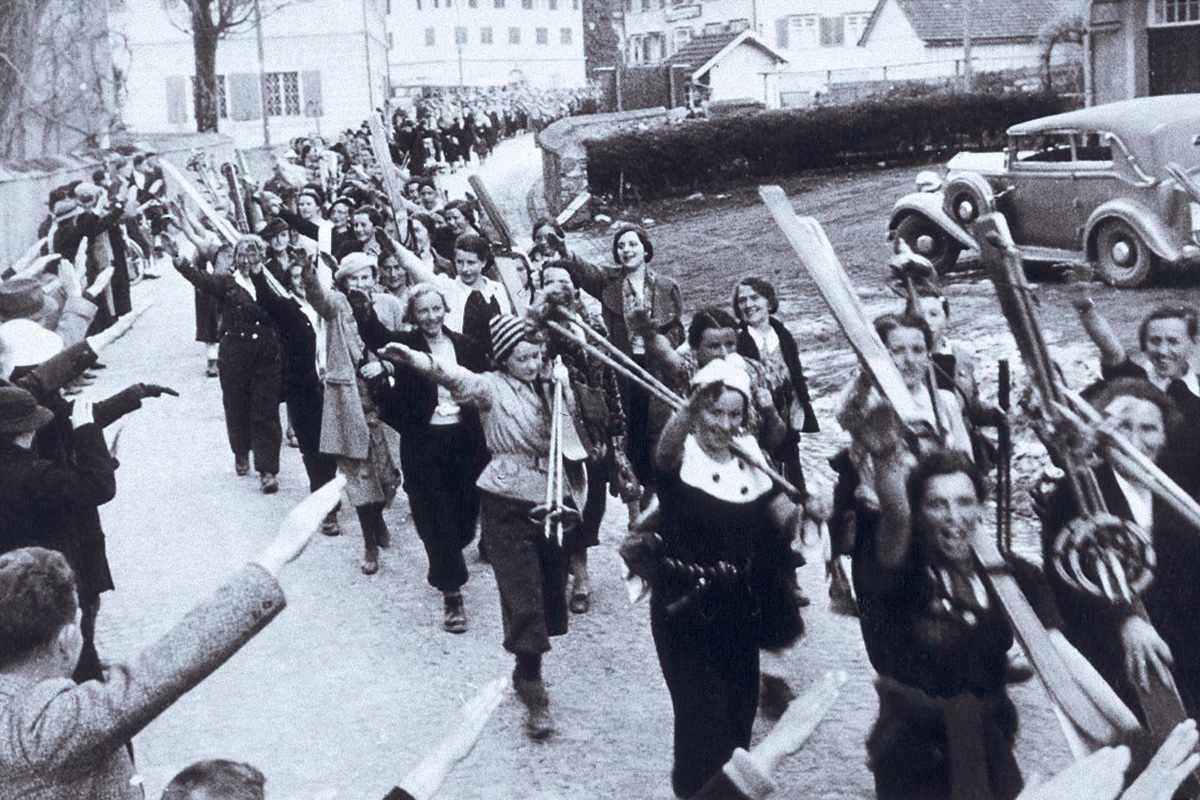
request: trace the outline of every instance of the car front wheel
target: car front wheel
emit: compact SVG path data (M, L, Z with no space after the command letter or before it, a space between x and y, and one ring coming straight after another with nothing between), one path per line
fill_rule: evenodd
M896 228L896 235L908 245L912 250L928 259L940 276L947 273L956 263L962 248L952 237L930 219L919 214L909 214L900 221Z
M1099 276L1105 283L1118 288L1136 288L1142 286L1148 281L1156 266L1157 258L1133 228L1124 221L1114 219L1102 223L1096 235L1096 268Z

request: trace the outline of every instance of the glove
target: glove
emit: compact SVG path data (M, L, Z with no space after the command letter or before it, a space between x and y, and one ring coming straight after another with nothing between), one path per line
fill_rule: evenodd
M152 384L136 383L136 389L140 399L153 398L158 398L165 394L175 397L180 397L178 392L168 387Z
M347 291L347 297L350 305L356 317L362 316L367 314L371 307L371 298L367 293L359 289L351 289Z

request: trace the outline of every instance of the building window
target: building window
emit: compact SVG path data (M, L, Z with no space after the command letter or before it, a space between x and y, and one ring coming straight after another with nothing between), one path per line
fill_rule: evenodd
M426 46L431 47L436 46L436 34L434 28L430 27L425 29L425 42Z
M719 35L725 32L725 24L721 22L709 22L704 25L703 30L703 36Z
M508 40L510 45L519 45L521 42L521 33L519 27L510 27L509 30Z
M533 9L533 0L522 0L522 8L528 10Z
M548 5L550 10L557 10L558 5L556 0L548 0Z
M673 33L674 41L674 45L675 53L692 41L692 29L689 27L676 28Z
M536 43L538 44L545 45L549 43L549 39L548 28L542 27L538 27L535 31Z
M301 110L298 73L294 72L284 73L266 73L265 78L266 93L265 102L267 116L298 116Z
M816 15L803 15L789 17L789 25L788 48L793 49L805 49L818 47L820 43L820 17Z
M728 24L729 33L738 33L750 29L750 23L748 19L742 18L731 20Z
M649 11L651 8L651 0L641 0L641 11Z
M1200 0L1154 0L1151 25L1176 25L1196 23L1200 22Z
M822 47L840 47L844 45L845 38L844 21L843 17L822 17L820 20L820 43Z
M467 28L459 26L455 28L455 41L456 45L465 45L468 41L468 35Z
M480 30L480 44L493 44L493 31L491 27L482 27Z
M872 15L865 13L858 13L844 15L845 25L845 42L846 46L856 46L861 38Z
M560 31L560 45L571 45L573 42L573 33L571 28L562 28Z
M505 8L505 0L493 0L494 8L501 9Z
M477 8L478 6L478 0L468 0L468 7L471 8Z

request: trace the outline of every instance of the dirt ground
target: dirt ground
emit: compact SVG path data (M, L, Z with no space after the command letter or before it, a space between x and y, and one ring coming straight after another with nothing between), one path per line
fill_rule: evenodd
M343 537L318 539L282 579L290 607L242 652L135 738L138 763L150 798L157 798L169 777L195 759L220 757L249 761L267 773L270 800L380 799L449 729L456 709L477 687L512 670L501 646L499 603L490 568L472 556L465 594L470 630L459 637L441 631L441 597L424 583L425 559L401 494L386 515L394 539L377 575L365 578L357 568L362 542L352 513L342 513ZM264 498L251 478L237 479L224 437L218 381L203 378L203 350L192 339L191 289L180 277L171 275L136 288L135 301L156 303L137 328L103 357L110 366L86 395L99 398L137 380L162 383L180 390L182 398L154 400L129 420L120 439L119 497L103 509L117 591L107 596L99 623L100 652L113 658L132 657L269 540L282 514L305 494L298 452L285 448L280 494ZM621 509L610 508L599 547L593 551L593 604L546 657L546 678L559 733L546 744L533 744L522 735L522 708L511 696L500 706L475 751L453 774L438 797L450 799L669 798L672 714L651 641L646 604L629 605L616 550L624 531ZM749 273L770 277L780 290L782 318L796 335L824 431L805 440L804 458L812 473L844 441L831 416L837 392L853 376L853 357L813 288L749 186L726 197L660 203L634 210L632 217L650 219L656 267L681 282L686 308L729 303L736 280ZM782 772L780 797L837 799L872 797L863 743L876 713L872 677L855 620L828 613L821 565L814 560L799 575L814 604L804 612L808 633L784 659L794 687L802 688L829 670L845 669L851 677L830 717ZM900 303L881 286L888 252L882 235L890 203L910 188L914 168L795 180L786 186L799 212L820 219L871 313L894 309ZM951 335L968 343L980 355L984 393L994 393L996 358L1018 359L990 287L980 276L966 273L946 285L952 306ZM1052 772L1066 763L1066 750L1042 689L1034 681L1013 689L1022 719L1018 757L1025 774ZM1038 285L1047 339L1073 385L1082 385L1096 365L1061 286ZM1115 292L1095 284L1096 303L1133 345L1137 321L1153 305L1168 300L1200 302L1195 283L1177 283L1139 292ZM498 178L538 174L527 142L484 168ZM1024 437L1019 443L1018 475L1034 474L1041 461L1039 448ZM608 251L608 237L602 228L572 237L575 245ZM1019 545L1028 551L1031 534L1022 526Z

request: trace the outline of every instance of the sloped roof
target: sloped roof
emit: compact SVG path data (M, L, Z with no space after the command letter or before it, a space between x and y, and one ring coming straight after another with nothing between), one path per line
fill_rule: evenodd
M757 48L779 63L788 63L789 59L757 37L753 31L746 30L739 33L726 33L696 37L665 61L669 65L689 65L692 69L692 79L696 80L718 63L732 51L744 44L748 44Z
M1062 0L971 0L971 39L978 41L1027 41L1035 38L1043 26L1055 17L1063 6ZM929 44L938 44L963 41L963 0L879 0L858 43L866 44L883 9L888 2L895 2L907 18L919 39Z

